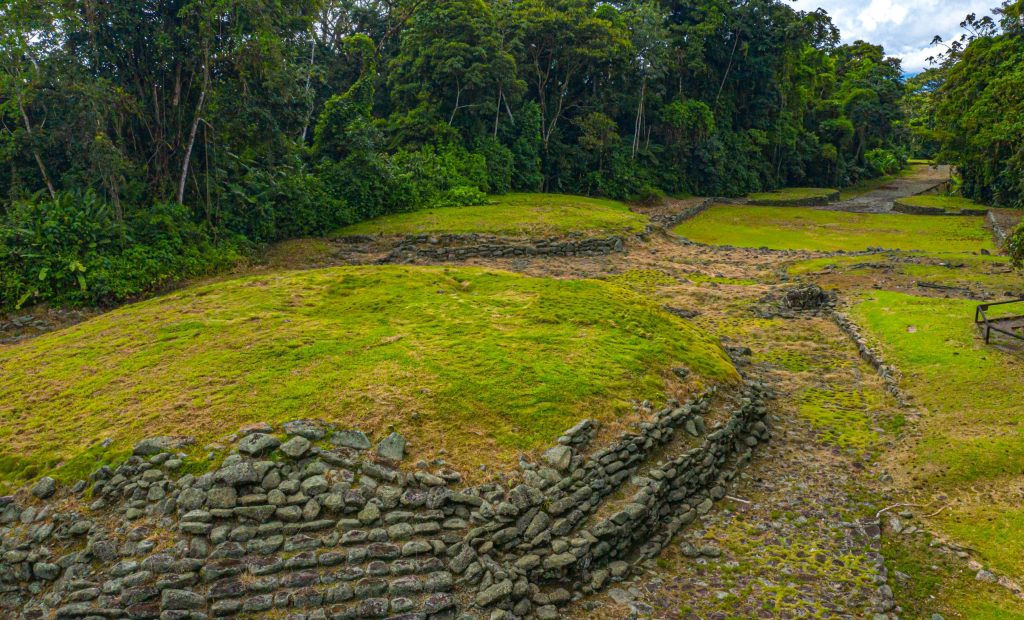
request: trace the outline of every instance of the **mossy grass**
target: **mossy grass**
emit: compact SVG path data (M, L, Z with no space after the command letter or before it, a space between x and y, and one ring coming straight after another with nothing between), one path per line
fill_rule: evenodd
M899 460L905 478L928 494L948 496L949 508L933 519L935 527L976 551L987 566L995 566L1016 579L1024 576L1024 512L1019 509L1019 498L1008 493L1024 468L1024 401L1021 397L1021 387L1024 383L1024 358L983 343L973 323L976 301L917 297L889 291L878 291L868 294L851 310L855 319L866 328L888 358L904 373L903 387L926 413L917 424L918 438L909 454Z
M0 349L0 482L19 484L48 471L79 478L95 465L125 454L138 439L156 435L193 435L200 447L257 420L275 423L303 417L322 418L379 437L394 428L411 439L412 454L430 455L443 448L451 464L468 469L484 463L496 468L515 461L519 451L540 450L585 416L614 425L634 422L633 400L660 399L674 380L671 368L682 364L694 371L686 390L739 378L717 341L688 322L673 316L621 286L593 280L554 280L472 268L390 266L335 268L254 276L191 288L111 312L62 331Z
M839 196L839 190L826 188L802 187L791 187L771 191L754 193L747 196L748 201L752 204L767 205L781 205L797 204L808 205L812 203L824 205L837 200Z
M866 278L887 288L910 288L922 283L965 289L980 287L994 298L999 298L1007 291L1024 292L1024 272L1013 269L1008 257L996 255L893 252L868 256L839 256L808 259L793 263L787 269L789 276L808 276L817 277L828 275L845 280L843 284L856 286L856 278Z
M956 214L983 215L987 213L989 207L963 197L940 194L925 194L901 198L896 201L896 210L917 210L928 211L937 213Z
M487 205L428 209L385 216L350 226L337 231L333 236L364 235L392 235L481 233L508 236L540 237L565 235L571 233L604 235L640 232L648 222L646 216L633 212L623 203L610 200L555 194L515 193L489 197Z
M889 579L897 604L904 608L901 616L911 618L930 618L937 613L949 618L959 617L974 620L1024 620L1024 603L1004 587L976 580L974 571L968 570L965 563L951 560L918 540L911 540L898 536L882 536L882 550L890 575L901 573L909 578Z
M875 419L880 417L887 404L882 396L876 391L843 388L835 386L806 389L799 397L799 414L810 422L824 441L858 452L866 452L875 448L881 438L876 426Z
M954 252L995 251L994 241L981 220L974 218L939 218L926 216L856 213L787 207L770 207L718 205L673 229L675 233L694 241L715 245L792 250L829 251L862 251L872 247L882 247L888 249L939 252Z

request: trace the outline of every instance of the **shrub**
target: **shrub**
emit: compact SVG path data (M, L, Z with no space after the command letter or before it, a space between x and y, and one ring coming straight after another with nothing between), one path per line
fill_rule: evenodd
M4 307L20 306L34 296L50 297L57 291L77 291L84 296L88 290L87 264L89 256L111 250L125 235L124 227L113 220L111 209L92 192L81 193L61 193L53 198L16 201L11 205L0 227L0 268L5 272L3 298Z
M875 175L889 175L897 173L902 169L905 162L896 152L885 149L873 149L865 153L865 160Z
M1024 269L1024 222L1011 233L1006 242L1006 249L1011 258L1015 267L1020 269Z
M480 198L489 189L487 160L482 154L469 153L464 147L450 145L439 147L425 147L415 150L401 150L394 155L392 161L396 171L406 189L409 202L405 206L406 210L443 206L478 203ZM459 203L459 199L468 199L471 201ZM477 192L471 192L466 188L473 188Z
M203 227L195 224L184 206L173 204L158 204L145 209L130 210L124 223L115 221L108 206L93 193L60 193L57 197L15 202L0 223L0 308L13 309L28 303L46 302L69 306L106 305L124 301L155 290L173 280L203 275L230 267L241 258L243 245L238 239L214 241Z

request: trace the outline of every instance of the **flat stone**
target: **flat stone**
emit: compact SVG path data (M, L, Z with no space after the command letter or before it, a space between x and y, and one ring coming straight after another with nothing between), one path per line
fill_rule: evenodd
M195 443L194 438L189 436L159 436L156 437L144 439L136 444L133 451L134 455L139 456L150 456L164 452L169 452L180 449Z
M568 552L551 555L544 559L543 564L544 568L549 569L557 569L574 564L577 560L575 555Z
M551 448L544 452L542 456L542 460L551 467L557 471L564 472L570 468L573 452L571 448L563 445L559 445Z
M304 419L285 422L282 427L285 433L291 436L298 436L311 441L318 441L324 438L326 434L322 423L316 420Z
M204 597L194 592L186 590L168 589L161 592L161 608L167 610L197 610L206 607L206 601Z
M311 448L311 442L303 436L295 436L280 446L280 450L288 456L294 459L300 458Z
M225 486L211 488L207 493L207 505L211 508L230 509L234 508L237 502L237 493L233 487Z
M377 454L382 458L394 461L399 461L404 458L406 441L402 435L392 432L379 443L377 447Z
M306 496L311 497L324 493L328 490L329 486L324 477L319 475L309 477L301 483L301 490Z
M248 462L237 462L223 467L216 472L214 477L218 481L231 486L238 486L258 483L263 478L253 464Z
M504 599L511 595L513 587L513 582L507 579L494 584L478 593L475 600L477 606L482 607L487 607Z
M265 454L278 447L281 443L277 438L267 434L261 433L253 433L245 437L239 442L238 447L239 452L252 456Z
M366 450L370 448L371 444L368 438L363 432L356 430L345 430L332 433L330 440L333 444L339 446L359 450Z

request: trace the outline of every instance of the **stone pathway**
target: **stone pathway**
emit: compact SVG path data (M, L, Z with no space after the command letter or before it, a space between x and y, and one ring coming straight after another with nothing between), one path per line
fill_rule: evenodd
M923 193L933 189L949 181L951 171L949 166L917 166L912 175L895 179L891 182L876 189L851 199L822 208L828 210L870 213L887 213L893 211L894 201L898 199Z

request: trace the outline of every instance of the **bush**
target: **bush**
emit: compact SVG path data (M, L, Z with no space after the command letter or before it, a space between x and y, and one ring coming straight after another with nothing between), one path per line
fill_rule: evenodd
M1016 230L1007 238L1006 245L1006 249L1015 267L1019 269L1024 269L1024 222L1016 228Z
M411 210L442 206L459 206L478 203L489 189L487 160L483 155L468 152L464 147L450 145L439 147L423 147L417 150L400 150L392 159L396 172L407 190L408 202L403 210Z
M888 175L895 174L903 168L905 161L900 155L893 151L885 149L873 149L865 153L865 160L875 175Z
M111 250L123 239L125 232L123 227L114 222L111 209L92 192L82 193L62 193L53 198L16 201L11 205L0 227L0 267L4 272L3 306L7 307L20 306L37 294L49 298L59 291L77 291L84 296L88 290L87 263L90 256Z
M336 179L331 183L329 178L308 172L298 165L272 172L256 169L248 170L238 183L229 184L230 192L223 202L226 209L226 229L240 233L255 242L267 242L312 235L320 235L357 221L358 215L347 204L346 197L338 187L351 191L360 183L357 174L366 172L363 167L346 162L347 166L338 167L349 172L340 181ZM372 194L383 193L374 188Z
M107 305L125 301L156 289L174 280L200 276L230 267L241 258L243 245L238 239L214 241L203 227L195 224L184 206L160 203L145 210L131 211L123 224L115 221L109 206L92 193L62 193L54 198L15 202L0 222L0 308L14 309L29 303L45 302L68 306Z

